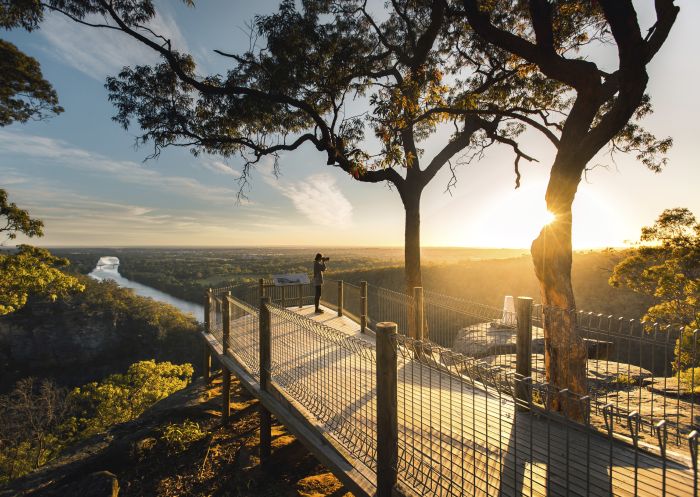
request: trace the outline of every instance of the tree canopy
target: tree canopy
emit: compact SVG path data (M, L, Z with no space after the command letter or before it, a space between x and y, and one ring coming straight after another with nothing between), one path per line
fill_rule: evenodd
M0 315L11 313L24 306L31 295L46 297L53 301L72 292L84 290L84 286L74 277L63 272L60 268L69 265L68 259L53 256L48 250L27 245L20 245L15 252L0 253ZM31 238L43 236L43 224L41 220L31 218L28 211L21 209L14 203L9 203L6 190L0 189L0 236L6 236L6 241L15 239L19 233Z
M5 126L17 122L25 122L31 119L40 120L52 115L62 113L63 109L58 103L58 96L50 83L44 78L38 61L19 50L14 44L0 39L0 126ZM31 31L37 28L43 17L44 9L41 2L33 0L1 0L0 5L0 28L9 29L19 28Z
M700 364L698 344L694 342L693 334L700 326L700 225L691 211L686 208L674 208L663 211L652 226L642 228L639 246L631 250L630 255L616 265L610 280L610 285L627 287L638 293L653 297L656 303L647 309L644 319L649 323L681 329L681 338L676 347L676 354L679 364L683 369Z
M311 145L324 155L327 165L337 166L362 182L387 182L397 189L406 210L405 234L407 286L420 285L420 198L423 188L445 164L454 170L463 151L468 151L465 162L481 157L484 148L499 142L515 152L516 186L520 180L520 161L533 159L517 139L526 128L542 133L556 149L545 200L555 219L533 243L532 253L544 305L566 309L576 308L571 281L571 208L580 180L597 153L608 145L612 152L636 153L638 160L656 172L662 169L671 139L658 139L640 126L639 120L652 111L645 92L649 77L645 67L661 49L679 12L673 0L655 0L656 19L644 35L632 0L564 1L456 0L395 0L374 16L364 0L328 0L282 1L278 12L254 19L250 50L240 53L214 50L232 64L226 74L199 75L193 56L173 50L170 41L147 27L156 12L151 0L111 3L50 0L47 6L91 27L122 31L161 55L161 64L128 68L106 82L110 98L117 108L116 120L125 127L140 126L139 143L152 143L156 156L164 146L185 146L194 152L243 157L242 187L247 185L250 169L263 158ZM545 319L545 356L550 382L581 394L585 392L585 349L571 319L557 324ZM447 143L431 160L426 159L420 144L448 126L453 131ZM592 49L608 44L616 46L618 65L611 70L595 59Z
M649 98L645 93L649 78L646 67L659 51L669 35L679 11L673 0L654 0L656 19L644 36L632 0L565 1L533 0L514 2L506 0L462 0L459 4L466 23L464 31L473 34L476 48L480 43L507 53L509 58L523 65L526 81L525 92L516 92L506 105L489 109L497 115L515 117L524 126L543 134L556 149L545 197L548 208L555 220L543 228L530 248L545 310L544 332L545 336L545 362L548 381L558 388L566 388L579 395L586 395L586 350L573 319L553 317L576 307L571 278L572 254L572 205L580 182L592 159L607 145L613 151L636 153L639 161L654 171L660 171L665 163L664 153L672 146L669 137L660 140L640 126L638 121L652 111ZM587 49L611 43L617 48L617 67L608 71L609 62L596 61L596 54ZM537 98L542 89L554 105L549 106Z

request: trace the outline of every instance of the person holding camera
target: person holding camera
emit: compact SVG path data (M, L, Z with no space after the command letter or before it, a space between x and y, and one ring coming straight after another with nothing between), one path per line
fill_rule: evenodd
M314 271L313 282L315 286L315 313L319 314L324 312L320 307L320 303L321 293L323 281L323 273L326 269L325 262L329 260L329 257L323 257L322 253L317 253L315 257L314 264Z

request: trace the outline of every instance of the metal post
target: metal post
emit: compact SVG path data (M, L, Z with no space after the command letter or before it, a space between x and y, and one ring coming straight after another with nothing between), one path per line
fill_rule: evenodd
M343 281L341 280L339 281L338 282L338 292L337 311L337 315L340 317L344 316L343 315Z
M270 383L271 365L271 322L269 310L267 306L270 302L270 297L262 297L260 301L259 324L259 359L260 387L261 391L267 391ZM269 458L271 454L271 413L260 403L260 458L264 464Z
M532 373L531 368L532 321L532 305L533 299L528 297L518 297L515 303L517 324L516 347L516 373L523 378L531 377ZM529 392L526 391L526 386L521 381L517 386L516 395L518 399L527 402Z
M222 297L222 345L223 355L227 357L230 346L231 312L230 291ZM222 361L221 361L223 378L222 405L222 421L225 423L230 418L230 404L231 382L231 372Z
M202 375L206 384L211 384L211 374L212 358L208 343L204 342L203 366ZM204 309L205 329L207 333L211 334L211 309L212 291L210 288L205 295Z
M361 333L365 333L367 326L367 319L368 315L367 308L367 293L368 285L366 281L361 281L360 288L360 329Z
M424 296L422 287L414 287L413 291L414 303L414 321L415 339L422 341L424 338Z
M303 307L303 287L302 283L297 285L298 289L298 305L300 309Z
M377 358L376 378L377 404L377 490L376 497L390 497L397 480L398 452L397 390L397 353L396 344L397 324L388 322L377 323L376 336Z

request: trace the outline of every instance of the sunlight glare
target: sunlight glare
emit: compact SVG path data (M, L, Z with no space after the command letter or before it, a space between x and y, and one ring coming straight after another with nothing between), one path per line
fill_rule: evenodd
M543 213L542 220L542 226L546 226L552 223L556 218L555 214L548 210L547 210Z

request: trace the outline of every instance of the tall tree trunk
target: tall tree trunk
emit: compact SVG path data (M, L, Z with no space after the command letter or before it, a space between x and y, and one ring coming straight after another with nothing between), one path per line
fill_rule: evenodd
M555 162L546 195L547 207L555 216L554 221L542 229L538 237L533 241L531 249L536 275L539 281L541 296L544 307L545 364L547 381L558 390L568 389L572 393L585 396L587 392L586 377L587 352L576 326L575 302L571 279L572 255L572 205L580 177L574 174L568 177L557 170L561 168ZM555 396L552 400L552 408L564 411L573 418L580 419L583 413L581 402L573 401L574 397Z
M421 191L410 193L403 197L405 212L405 241L404 245L405 253L405 273L406 293L412 296L414 287L422 286L421 263L420 220L420 201Z
M421 189L415 188L403 194L402 199L405 210L405 239L404 243L405 261L405 275L406 295L413 296L413 288L422 286L421 261L420 222L420 203ZM414 317L414 310L412 306L406 306L408 328L407 333L410 337L418 338Z

